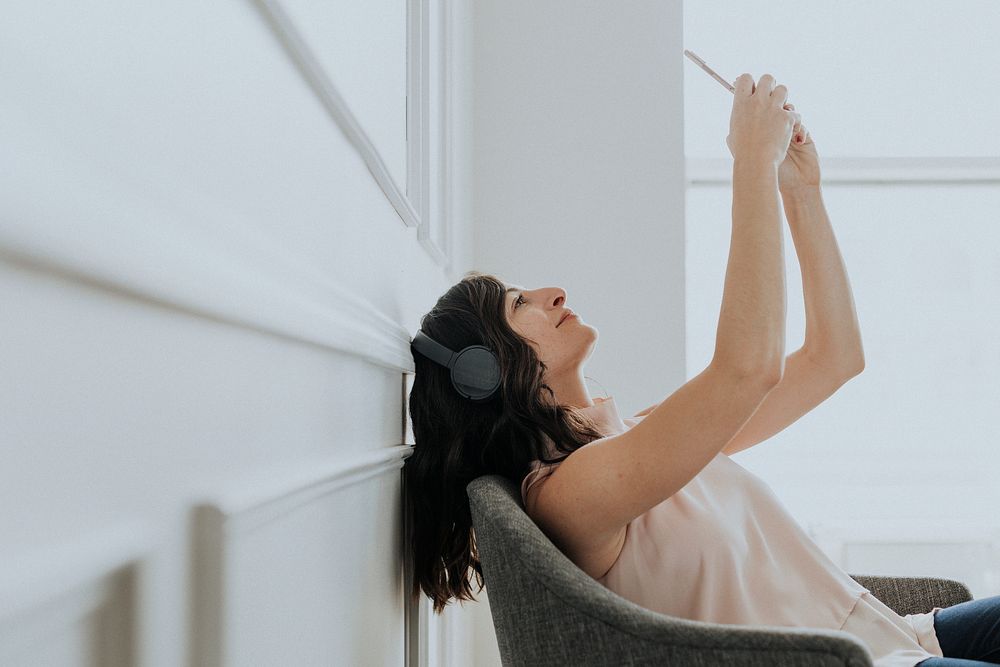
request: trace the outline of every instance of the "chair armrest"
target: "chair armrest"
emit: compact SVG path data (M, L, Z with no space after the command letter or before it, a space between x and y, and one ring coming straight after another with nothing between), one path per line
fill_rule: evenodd
M718 624L662 616L651 611L645 619L636 614L613 625L591 617L577 617L573 612L559 619L562 627L558 636L547 637L544 649L528 655L514 647L507 647L508 659L503 664L544 665L563 664L616 667L623 665L725 665L733 667L873 667L872 654L858 637L844 631L820 628Z
M908 614L927 613L935 607L945 608L974 598L966 585L957 580L935 577L917 577L850 574L852 578L870 591L873 595L898 614L904 616Z
M742 667L873 667L870 650L856 635L843 631L824 628L725 624L692 620L663 615L640 606L600 586L591 586L592 580L574 567L573 573L580 576L581 586L559 588L552 580L538 576L531 568L519 568L525 575L520 582L532 584L527 594L534 603L515 618L508 617L505 604L499 601L490 605L504 664L533 665L565 664L615 667L625 664L660 665L728 665ZM558 615L558 632L548 634L530 649L514 628L540 627L552 612ZM483 567L488 588L490 568ZM534 614L546 614L536 619Z
M844 631L816 628L773 626L744 626L698 622L699 626L695 632L679 632L675 627L660 642L638 641L633 637L627 639L628 649L609 654L607 665L636 664L689 665L727 665L745 667L872 667L873 663L871 653L858 637Z

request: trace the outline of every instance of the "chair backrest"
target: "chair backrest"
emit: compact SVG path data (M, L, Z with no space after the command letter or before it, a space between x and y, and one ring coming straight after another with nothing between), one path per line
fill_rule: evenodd
M624 664L645 659L663 659L675 644L693 641L696 646L715 641L722 626L666 616L637 605L607 589L580 569L557 548L525 512L518 485L499 475L485 475L467 484L475 538L502 660L505 665L549 664Z

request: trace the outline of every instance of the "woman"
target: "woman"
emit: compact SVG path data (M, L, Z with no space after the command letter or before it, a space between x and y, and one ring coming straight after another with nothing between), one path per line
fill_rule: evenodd
M856 322L846 278L830 268L841 264L818 198L819 170L815 146L787 98L787 90L765 74L756 86L748 73L737 79L728 145L734 157L733 231L715 352L710 366L664 400L631 418L621 419L613 398L591 399L582 372L599 334L566 307L566 293L558 288L527 289L472 271L437 301L414 340L415 379L409 402L416 445L404 468L410 552L415 570L413 596L426 592L438 614L452 598L471 601L470 568L483 583L464 487L478 476L497 473L519 483L526 512L573 562L605 587L647 608L673 616L719 623L827 628L853 633L868 647L878 667L938 667L1000 663L1000 595L900 617L831 561L813 542L763 481L731 460L728 455L764 439L814 407L861 366L860 337L851 345ZM820 320L807 328L809 352L784 357L785 300L779 192L785 205L802 264L807 310ZM822 265L812 275L805 259Z

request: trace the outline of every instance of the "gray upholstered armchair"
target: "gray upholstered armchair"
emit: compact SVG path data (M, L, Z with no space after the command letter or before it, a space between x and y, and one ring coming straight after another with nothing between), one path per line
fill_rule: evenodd
M872 667L872 657L866 646L855 636L839 630L769 626L740 626L702 622L667 616L632 603L597 583L559 551L524 511L518 486L498 475L486 475L467 484L474 530L503 665L680 665L696 667L712 665L782 666L831 666ZM969 589L959 581L937 578L850 575L900 615L930 611L934 606L945 607L972 599Z

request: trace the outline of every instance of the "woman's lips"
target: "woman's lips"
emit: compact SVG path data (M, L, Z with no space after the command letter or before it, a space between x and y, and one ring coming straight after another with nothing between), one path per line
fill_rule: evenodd
M571 312L562 319L557 326L558 327L559 326L566 321L574 317L576 317L576 314Z

